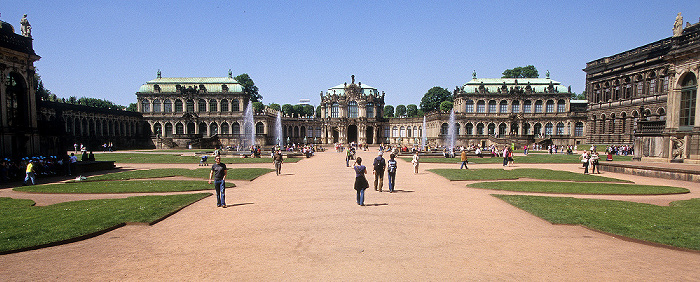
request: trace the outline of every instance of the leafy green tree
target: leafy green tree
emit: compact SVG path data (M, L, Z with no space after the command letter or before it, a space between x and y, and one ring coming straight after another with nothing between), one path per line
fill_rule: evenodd
M395 116L398 117L405 117L406 115L406 106L404 105L397 105L395 109Z
M425 115L424 111L422 109L418 109L417 116L417 117L421 117Z
M502 74L502 78L538 78L539 74L536 68L532 65L529 65L525 67L517 67L513 69L506 69Z
M269 108L272 110L279 111L281 110L281 106L280 105L275 103L272 103L268 105L268 109Z
M107 100L94 98L84 97L80 97L82 98L77 99L76 104L93 107L107 109L121 109L124 107L123 106L115 104L112 102Z
M586 91L581 92L580 94L572 93L572 99L575 100L586 100Z
M417 105L413 104L410 104L406 106L406 115L409 117L417 117L418 110Z
M307 117L313 117L314 115L315 109L313 105L304 105L304 110L303 108L304 116Z
M294 109L292 105L290 104L284 104L281 109L283 114L288 117L292 117Z
M390 105L385 105L384 110L384 117L387 118L393 118L394 116L394 107Z
M256 113L260 113L262 112L264 108L264 104L261 102L253 102L252 107L253 105L253 109Z
M443 112L449 112L453 107L453 102L449 101L443 101L440 105L440 110Z
M321 107L320 105L316 107L316 110L315 115L317 118L321 118Z
M293 111L294 117L299 117L303 116L304 112L304 106L302 105L298 104L293 106Z
M435 86L426 93L421 100L420 106L423 112L428 112L435 111L439 110L440 104L445 101L449 101L452 102L453 100L452 94L447 89L437 86Z
M68 99L68 103L73 104L77 104L77 100L79 100L74 96L70 96Z
M259 90L247 73L243 73L243 74L236 76L234 79L242 86L244 93L248 95L251 101L256 102L258 102L262 100L262 96L259 94Z
M126 109L126 111L137 112L137 103L130 103Z

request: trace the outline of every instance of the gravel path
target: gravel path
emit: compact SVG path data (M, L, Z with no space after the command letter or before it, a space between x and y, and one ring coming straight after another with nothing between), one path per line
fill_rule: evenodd
M343 153L326 152L294 164L284 164L281 177L271 173L227 190L228 209L216 208L214 196L207 198L152 226L127 226L85 241L32 251L0 256L0 278L14 281L39 280L250 280L255 281L344 280L374 280L385 281L408 280L544 280L548 281L575 280L623 281L636 280L692 281L700 279L700 254L630 242L575 226L553 225L489 195L506 192L464 188L467 182L450 182L424 169L459 165L421 164L420 174L414 175L410 163L399 160L397 194L379 193L370 188L366 193L365 207L356 205L352 170L345 167ZM662 205L674 200L698 197L698 184L609 173L604 176L628 179L639 183L681 186L692 189L692 194L665 196L585 196L651 202ZM578 171L577 165L521 165L515 167L536 167ZM174 167L169 165L128 165L132 168ZM369 165L376 153L359 152ZM470 168L500 167L496 165L471 165ZM31 194L30 198L37 199L41 195Z

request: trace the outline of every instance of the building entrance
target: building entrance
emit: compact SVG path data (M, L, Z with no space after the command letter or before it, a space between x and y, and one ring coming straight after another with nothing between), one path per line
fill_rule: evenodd
M354 142L357 143L358 141L358 130L357 125L349 125L348 128L347 136L348 138L347 142L350 143Z
M367 127L366 132L366 144L374 144L374 137L373 135L374 131L373 127Z

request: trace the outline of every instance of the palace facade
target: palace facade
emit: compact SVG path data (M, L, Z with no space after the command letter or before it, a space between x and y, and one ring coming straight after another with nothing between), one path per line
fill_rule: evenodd
M700 23L683 25L682 17L679 12L673 31L673 36L624 52L587 63L585 70L589 118L588 123L587 142L593 144L634 144L636 157L641 158L671 161L700 162L700 107L697 88L697 79L700 74Z

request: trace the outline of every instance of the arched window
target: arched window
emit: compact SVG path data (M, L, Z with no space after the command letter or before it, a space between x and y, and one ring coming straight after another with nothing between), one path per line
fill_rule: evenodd
M473 133L473 124L469 123L468 122L465 126L466 134L468 135L472 135Z
M177 113L183 112L183 104L182 100L178 100L180 99L176 100L175 99L174 111Z
M546 104L546 112L549 113L553 113L554 111L554 101L550 100L548 100Z
M494 135L495 133L496 128L495 124L491 123L488 126L488 135Z
M229 134L229 124L227 122L223 122L221 125L221 134Z
M407 137L413 137L413 133L412 135L413 131L412 129L409 125L407 128Z
M240 111L240 104L238 99L233 99L231 103L231 107L233 112L237 112Z
M583 136L584 128L584 126L582 122L577 122L575 125L574 136L579 137Z
M460 133L460 127L459 123L455 123L454 125L455 135L459 135Z
M485 101L481 100L477 102L477 113L485 113Z
M206 106L206 101L203 99L199 99L198 102L198 112L206 112L207 107Z
M566 102L563 100L559 100L557 103L557 112L560 113L564 113L566 110Z
M688 73L681 84L680 114L680 124L682 130L692 130L691 126L694 126L695 114L696 110L695 107L697 99L697 79L693 73Z
M192 99L188 99L186 102L186 112L194 112L194 101Z
M525 100L523 106L523 113L531 113L532 111L532 104L530 100Z
M162 136L162 127L160 123L155 123L153 126L153 133L157 136Z
M220 103L220 111L223 112L228 112L229 110L229 103L227 99L222 99Z
M499 126L499 132L498 130L499 136L503 136L506 135L507 131L507 125L505 123L501 123Z
M164 136L167 137L171 137L173 133L173 127L171 123L166 123L164 127Z
M241 134L240 125L239 123L235 122L232 125L232 134Z
M511 112L514 113L519 113L520 111L520 104L518 100L513 100L512 103L511 108Z
M161 112L161 104L160 100L157 100L157 99L153 101L153 112L157 112L155 113Z
M556 129L556 135L563 135L565 134L564 129L565 131L565 127L564 123L561 123L561 122L557 124Z
M339 118L339 104L337 103L333 103L331 107L331 118Z
M477 135L484 135L484 124L482 123L478 123L477 126Z
M217 112L217 108L218 104L216 100L214 99L210 99L209 102L209 112Z
M166 99L166 100L163 101L163 112L168 113L172 112L172 105L171 101Z
M394 126L392 129L392 131L391 136L394 137L399 137L398 127Z
M541 135L542 133L542 125L540 123L536 123L533 128L533 134L536 135Z
M535 108L534 112L537 113L542 113L543 109L543 102L540 100L539 100L535 102Z
M218 126L216 122L212 122L209 126L209 134L210 136L214 136L214 135L218 134Z
M208 127L206 123L202 122L200 122L198 127L198 131L197 133L203 136L207 136L207 131Z
M358 111L357 104L355 101L351 101L349 102L348 103L348 117L351 118L357 118L358 116Z
M497 104L495 100L491 100L490 102L489 100L489 110L488 108L489 113L496 113L497 111Z
M375 118L374 110L374 106L373 103L367 103L366 108L366 114L367 118Z
M448 125L449 127L448 123L442 123L441 128L440 134L443 135L449 134L448 133Z
M265 132L264 124L262 122L258 122L257 124L256 122L256 134L264 134Z
M401 126L400 129L400 137L407 137L406 132L406 128L403 126Z
M547 123L545 126L545 135L550 136L553 134L553 125L551 123Z
M150 102L147 100L142 100L141 103L142 108L142 112L146 113L150 112Z
M467 100L465 104L466 104L465 112L468 113L473 113L474 111L474 101L472 100Z
M177 123L176 126L176 134L184 134L184 125L181 123Z
M508 102L506 100L502 100L500 103L499 109L499 113L507 113L508 111Z

